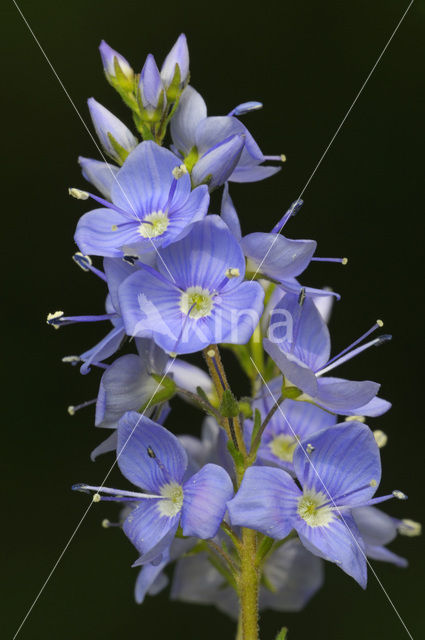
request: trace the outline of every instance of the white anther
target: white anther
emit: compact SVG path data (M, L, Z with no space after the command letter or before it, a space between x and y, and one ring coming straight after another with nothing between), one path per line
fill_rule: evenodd
M65 363L75 364L81 361L80 357L76 355L71 355L69 356L65 356L62 358L62 362Z
M377 323L378 327L382 328L384 326L384 322L382 320L378 319L377 321L376 319L376 325Z
M233 278L241 276L240 275L240 270L237 268L227 268L225 272L225 276L229 279Z
M407 495L403 492L399 490L394 490L392 493L392 495L396 498L401 500L405 500L407 499Z
M312 453L315 449L315 448L312 444L308 443L306 447L306 450L308 454Z
M365 423L365 417L363 416L358 415L355 415L351 416L347 416L345 419L345 421L354 421L358 422Z
M282 162L286 162L287 159L285 154L281 154L281 156L280 157Z
M169 352L170 357L175 358L177 357L177 353L175 352Z
M69 407L68 405L67 411L70 416L74 416L75 414L75 406L71 405Z
M118 226L114 224L114 225L111 226L111 230L113 231L117 231L118 230Z
M370 484L371 487L376 487L377 485L377 481L374 479L372 479L369 484Z
M421 535L422 531L422 527L421 523L408 519L402 519L398 526L398 530L400 534L410 537Z
M387 443L388 439L388 437L384 431L380 430L376 430L372 432L374 433L373 434L376 442L379 448L380 448L384 447Z
M109 528L111 523L110 522L108 519L103 519L101 525L104 528Z
M342 259L341 264L344 266L348 264L348 259L349 258L345 257L343 258Z
M208 350L207 353L208 357L213 358L215 357L215 351L212 349Z
M51 325L56 329L60 328L59 327L59 323L55 323L51 321L58 319L64 315L64 311L56 311L56 312L48 314L46 322Z
M188 173L188 172L187 168L185 164L181 164L180 166L176 166L172 171L172 174L174 178L178 180L179 179L184 175Z
M68 191L69 195L77 199L86 200L89 198L89 193L85 191L75 188L69 188Z
M99 493L95 493L93 496L92 500L96 503L101 501L101 497Z
M90 270L85 266L84 262L89 265L92 265L92 261L90 257L80 252L76 252L72 257L74 261L83 271L87 272Z

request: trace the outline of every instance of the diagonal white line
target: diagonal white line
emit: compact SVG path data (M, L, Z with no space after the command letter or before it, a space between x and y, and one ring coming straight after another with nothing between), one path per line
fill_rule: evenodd
M15 640L20 632L25 623L54 573L75 536L85 519L94 503L92 499L78 523L48 575L20 624L12 639ZM176 357L174 357L168 365L160 381L151 396L145 408L141 414L124 444L117 454L117 456L104 478L98 490L101 490L118 461L137 427L150 405L155 394L158 390L175 361Z
M301 191L297 199L298 200L302 197L332 145L355 105L383 56L414 2L414 0L411 0L378 57L376 61L363 83L350 106L331 139L329 143L323 152L316 165ZM256 277L266 259L273 247L281 230L276 235L267 251L251 279L252 280Z
M372 573L377 581L380 587L394 611L410 639L413 640L413 636L411 634L399 612L372 566L356 538L347 524L342 512L335 503L333 498L329 491L316 467L312 461L307 451L299 439L290 423L284 413L278 401L275 397L269 386L262 375L252 357L250 356L251 361L255 367L264 385L267 389L271 397L278 408L282 416L292 433L296 441L302 450L304 455L307 459L329 498L342 521L365 560L369 569Z
M43 55L50 68L60 85L69 101L100 155L107 166L113 178L118 185L121 192L127 201L136 219L138 219L137 213L129 199L127 194L123 189L116 176L113 172L108 161L99 145L90 130L62 81L38 39L17 3L16 0L12 0L12 1L28 29ZM152 239L153 238L148 238L157 254L173 281L176 282L168 267L158 249Z

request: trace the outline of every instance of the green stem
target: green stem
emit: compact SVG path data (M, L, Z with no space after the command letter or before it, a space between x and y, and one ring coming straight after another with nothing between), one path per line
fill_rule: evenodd
M273 405L262 424L259 430L251 447L251 451L256 455L257 450L261 442L261 439L265 429L269 423L271 419L285 398L282 394L277 401ZM253 463L256 460L252 460Z
M242 548L240 553L241 567L239 583L240 614L242 630L241 640L258 640L258 594L259 572L257 566L257 537L256 532L250 529L242 528Z

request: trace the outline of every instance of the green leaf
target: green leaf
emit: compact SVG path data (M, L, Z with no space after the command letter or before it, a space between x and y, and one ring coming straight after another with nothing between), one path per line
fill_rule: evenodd
M261 427L262 421L261 415L259 410L256 407L254 415L254 424L251 439L251 449L257 435Z
M206 393L203 389L202 387L198 386L196 388L197 395L198 394L203 401L209 404L210 402Z
M175 101L181 94L182 90L180 86L181 82L181 74L180 69L178 64L176 62L174 75L171 83L166 92L167 99L170 103Z
M191 172L199 157L198 149L195 145L184 158L184 163L189 173L191 173Z
M239 402L239 413L242 413L245 418L251 418L253 414L253 413L249 399L241 399Z
M170 399L175 395L176 391L176 385L174 381L170 378L162 376L156 374L152 374L152 378L157 382L159 386L150 400L140 407L139 412L141 413L146 410L147 407L152 407L158 404L165 402Z
M237 417L239 414L239 404L235 397L230 389L225 389L223 393L222 400L220 406L220 412L222 416L229 418Z
M110 142L114 150L118 156L118 158L121 164L123 164L129 154L129 152L117 142L110 132L108 132L107 135Z
M276 639L274 640L285 640L287 639L287 635L288 629L283 627L276 637Z
M235 446L232 440L228 440L227 447L234 461L237 472L243 473L244 469L244 459L243 455Z

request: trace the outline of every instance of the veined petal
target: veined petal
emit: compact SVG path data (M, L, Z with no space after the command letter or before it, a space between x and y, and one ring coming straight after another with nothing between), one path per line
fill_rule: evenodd
M127 263L121 259L105 257L103 262L104 270L106 276L110 298L114 310L120 313L120 308L118 294L118 289L121 284L126 278L134 273L136 269L135 267Z
M83 363L80 369L81 373L85 374L89 372L93 362L101 362L115 353L120 346L125 336L125 334L121 319L119 317L116 325L102 340L93 347L80 355L80 359Z
M307 394L313 396L317 395L317 383L316 376L310 368L295 356L288 353L284 353L274 341L264 338L263 343L265 350L274 361L285 377L293 384Z
M304 490L312 489L325 495L326 500L332 500L331 505L353 507L362 505L370 499L374 494L381 478L381 466L379 449L372 432L366 424L352 421L330 427L310 436L302 444L298 446L294 454L294 465L297 476ZM305 451L309 443L312 449L307 459Z
M148 563L143 566L138 575L135 585L135 599L138 604L142 604L147 593L149 593L152 586L156 581L169 561L168 553L164 553L160 563L156 564ZM156 590L156 594L160 591Z
M382 398L376 396L366 404L350 411L348 410L345 411L344 415L358 415L372 417L376 417L381 415L387 412L392 406L390 402Z
M397 524L394 518L375 507L368 506L354 508L352 514L366 545L386 545L396 538L397 534Z
M81 157L81 156L77 159L81 168L83 177L89 182L94 185L105 198L109 200L111 199L111 189L112 185L115 181L119 168L115 165L89 158Z
M254 262L256 269L261 263L260 272L263 274L275 280L282 281L289 277L293 277L298 275L304 271L308 265L316 249L316 242L311 240L290 240L281 235L269 233L253 233L246 236L242 239L242 246L245 256Z
M227 501L233 496L233 484L227 472L220 466L213 464L207 464L187 481L183 486L184 497L181 520L183 535L189 536L193 535L202 539L213 538L217 532L225 514Z
M219 343L246 344L252 335L260 319L263 309L264 291L258 282L242 282L239 286L228 292L222 293L219 297L210 317L206 318L206 323L209 324L214 338L214 342Z
M239 489L235 497L227 503L228 510L232 524L251 528L278 540L286 537L293 528L296 516L297 500L301 493L293 479L282 469L254 466L247 469Z
M240 224L238 216L232 200L229 193L229 187L227 181L224 186L221 204L221 216L224 221L234 236L235 236L236 240L240 241L242 237Z
M98 456L116 450L117 442L117 432L115 429L113 432L90 453L90 460L95 461Z
M241 135L234 135L217 144L206 152L196 163L192 171L192 184L199 185L207 181L210 191L223 184L229 177L233 171L239 160L245 144L245 138Z
M162 515L159 509L161 498L156 499L148 499L141 501L125 520L123 526L124 532L142 556L145 563L158 556L167 546L162 547L161 542L168 540L167 535L172 533L173 537L178 525L180 514L170 517ZM153 558L148 557L148 552L150 557L155 553Z
M174 77L176 64L178 65L180 72L181 86L184 86L188 78L189 72L189 54L186 37L184 34L180 34L176 42L166 57L161 69L161 77L166 87L168 88Z
M337 564L340 568L353 578L365 589L367 582L367 565L364 544L353 519L349 514L344 513L344 521L336 518L326 526L309 527L305 522L296 525L301 541L308 550L317 555Z
M123 254L121 247L127 244L133 243L140 239L140 235L138 229L139 224L137 220L133 223L117 212L106 208L91 211L83 215L79 220L75 234L74 239L79 248L84 254L114 257L121 257ZM126 225L120 228L122 224Z
M187 155L191 149L195 144L195 133L197 125L207 116L207 109L204 101L200 94L191 86L187 86L184 90L180 98L179 105L171 121L170 126L171 135L175 146L182 155Z
M282 167L278 166L263 166L255 164L248 166L240 166L239 162L238 164L228 179L231 182L243 183L260 181L272 176L281 171Z
M168 201L170 189L174 179L172 172L175 167L179 165L179 161L171 151L151 141L144 141L138 145L128 157L117 175L117 181L112 187L111 191L113 203L129 213L134 212L142 219L146 215L155 212L163 211ZM189 174L184 174L177 182L170 209L181 207L189 196L191 190Z
M348 410L348 416L354 410L354 415L360 415L358 409L363 408L375 397L379 390L380 384L370 381L351 381L325 377L317 379L317 393L313 395L316 402L327 409L344 416Z
M396 554L383 546L377 546L366 544L365 547L366 555L371 559L390 563L402 568L408 567L408 561L404 558Z
M119 156L113 146L107 134L111 134L118 144L130 153L137 146L138 141L128 128L112 113L93 98L89 98L88 103L91 117L97 134L102 145L107 153L116 160L120 160Z
M118 435L117 454L118 466L127 479L136 485L152 493L158 493L162 487L170 482L180 484L187 466L187 454L178 439L165 428L136 412L128 411L118 423Z

